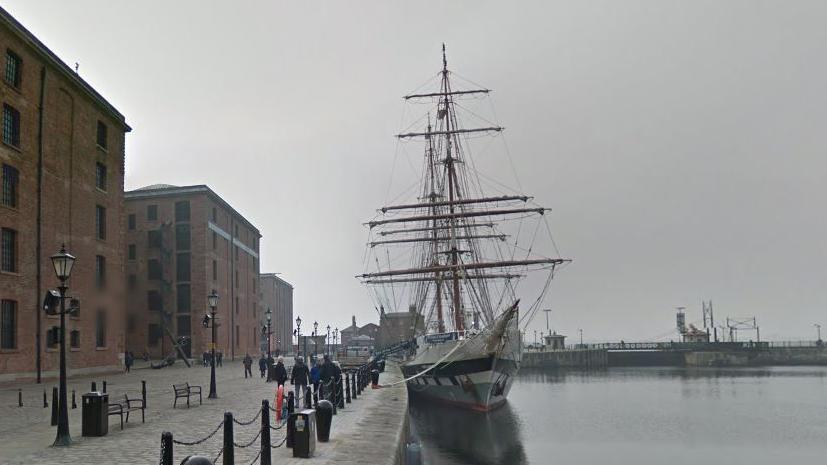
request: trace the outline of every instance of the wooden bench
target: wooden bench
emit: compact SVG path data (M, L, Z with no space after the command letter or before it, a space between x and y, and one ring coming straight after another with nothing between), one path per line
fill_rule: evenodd
M121 430L123 430L124 424L124 420L123 415L126 414L126 421L128 424L129 418L129 412L140 410L142 415L142 423L145 423L145 404L143 399L130 399L127 394L123 394L123 396L118 398L109 404L108 409L108 416L117 415L120 417Z
M174 405L174 409L177 405L177 400L180 398L186 398L187 402L188 409L190 405L190 397L197 394L199 398L199 404L202 404L202 397L201 386L191 386L188 382L183 384L173 384L174 394L175 394Z

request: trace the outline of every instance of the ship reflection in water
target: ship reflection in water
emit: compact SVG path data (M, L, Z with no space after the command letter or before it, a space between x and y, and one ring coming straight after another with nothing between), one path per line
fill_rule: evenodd
M518 418L509 403L487 414L434 403L418 396L411 396L409 407L411 422L411 433L422 445L423 461L425 465L459 464L528 464L520 436L521 426Z

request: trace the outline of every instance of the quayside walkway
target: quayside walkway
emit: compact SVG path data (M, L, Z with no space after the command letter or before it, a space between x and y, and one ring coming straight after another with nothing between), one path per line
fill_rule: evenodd
M245 447L234 447L235 464L258 463L261 449L261 418L249 422L262 412L262 400L267 399L272 405L276 387L276 383L266 383L258 375L245 379L241 362L225 362L224 366L216 369L218 399L208 399L209 369L198 366L189 368L181 364L159 370L134 368L131 373L71 379L67 389L76 391L78 408L69 410L73 446L61 448L50 447L55 437L55 427L50 425L53 381L36 384L7 384L0 387L0 464L72 464L159 463L162 433L169 430L177 442L200 442L196 445L174 444L174 463L178 464L185 456L198 454L214 459L223 449L223 428L202 442L223 421L225 412L231 412L238 423L234 425L234 443ZM402 451L407 414L407 394L403 383L390 388L366 389L334 416L329 442L317 444L315 456L309 459L292 458L292 450L282 445L272 449L272 464L311 463L347 463L395 464ZM105 379L110 400L127 393L132 397L141 397L141 380L146 381L147 400L146 421L142 425L139 412L134 412L122 431L118 417L109 417L109 435L102 437L81 437L81 394L89 390L93 380L100 390ZM193 398L189 409L181 399L173 410L173 383L185 383L203 386L203 405ZM389 363L379 382L386 385L402 378L397 367ZM271 430L271 444L276 447L282 442L286 428ZM48 408L43 407L43 389L47 391ZM271 424L276 428L275 414L271 412ZM20 391L23 399L23 407L18 406Z

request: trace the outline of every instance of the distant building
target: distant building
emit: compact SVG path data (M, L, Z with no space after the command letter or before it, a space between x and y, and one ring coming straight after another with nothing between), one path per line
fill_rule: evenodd
M80 316L68 316L66 331L67 362L70 375L113 370L120 368L124 349L123 326L123 299L113 298L124 281L123 264L124 251L122 230L125 134L131 130L121 113L36 37L6 11L0 8L0 45L3 75L0 85L2 129L0 133L0 172L2 179L0 223L0 382L26 378L57 377L59 368L58 340L47 336L49 329L59 325L59 316L45 316L42 307L43 294L59 285L49 257L59 251L62 244L77 258L68 284L70 296L81 300Z
M259 296L261 302L260 306L262 310L260 324L266 325L266 310L271 309L271 350L286 352L292 347L293 327L293 286L273 273L262 273L260 277L260 289ZM266 352L267 346L266 335L264 337L261 350Z
M566 336L558 334L554 331L552 334L544 336L544 342L545 346L544 349L549 350L560 350L565 349L565 340Z
M424 327L424 317L413 309L407 312L385 312L383 307L380 307L380 322L378 334L376 337L376 347L381 348L386 347L401 341L409 340L415 337L417 331L421 331Z
M700 330L693 325L691 323L688 330L682 334L683 342L692 343L704 342L708 343L710 339L710 334L706 331Z
M208 312L207 297L214 289L219 294L217 348L229 358L259 351L261 310L258 296L260 231L206 185L185 186L154 185L125 193L127 270L128 277L127 348L139 355L145 351L155 357L171 354L173 340L190 337L190 344L186 346L187 355L197 357L210 348L211 330L202 325L203 316Z
M379 326L373 323L368 323L361 327L357 326L355 316L352 316L352 322L351 326L345 328L340 331L340 345L346 349L355 345L353 339L358 336L363 336L356 345L360 347L364 347L368 346L372 347L379 330Z

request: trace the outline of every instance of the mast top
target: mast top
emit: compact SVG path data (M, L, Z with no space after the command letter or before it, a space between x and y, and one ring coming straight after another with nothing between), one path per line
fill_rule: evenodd
M442 47L443 65L443 72L447 72L447 65L446 50L445 43L442 43Z

